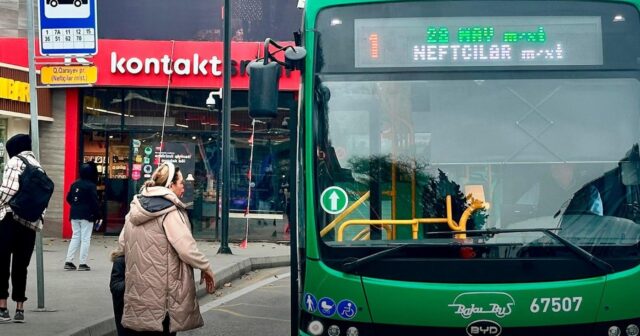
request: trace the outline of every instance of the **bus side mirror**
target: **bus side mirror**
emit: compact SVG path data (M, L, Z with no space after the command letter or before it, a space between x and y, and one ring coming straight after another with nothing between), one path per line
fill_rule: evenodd
M248 104L249 116L254 119L276 118L278 114L278 95L279 81L282 65L289 69L302 69L304 65L304 60L306 56L306 51L303 47L291 46L282 46L267 37L264 43L264 52L262 60L253 61L247 66L247 70L249 77L249 100ZM279 51L285 51L285 61L283 62L276 59L269 49L270 46L275 46Z
M250 117L260 119L277 117L278 111L278 103L279 81L281 66L276 62L270 62L265 64L263 60L257 60L250 63L247 67L249 78L249 94L248 109Z

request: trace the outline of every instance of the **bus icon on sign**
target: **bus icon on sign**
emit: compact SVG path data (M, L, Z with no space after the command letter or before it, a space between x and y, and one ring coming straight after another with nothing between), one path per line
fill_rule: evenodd
M52 7L57 7L59 3L60 4L72 4L76 7L81 7L84 3L84 5L88 4L88 0L46 0L46 4L51 6Z

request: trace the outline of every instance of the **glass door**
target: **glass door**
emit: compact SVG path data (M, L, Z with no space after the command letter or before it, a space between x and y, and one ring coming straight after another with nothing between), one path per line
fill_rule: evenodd
M106 204L106 234L119 234L124 224L125 217L129 209L129 197L128 188L129 172L130 150L130 138L127 133L116 132L107 134L107 156L105 164L106 166L106 190L105 194Z

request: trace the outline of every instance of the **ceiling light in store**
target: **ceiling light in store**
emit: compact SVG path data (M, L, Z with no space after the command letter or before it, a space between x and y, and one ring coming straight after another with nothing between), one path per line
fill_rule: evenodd
M87 107L85 108L88 110L90 110L103 113L117 115L122 115L122 113L111 111L99 108ZM124 115L125 117L129 117L131 118L135 117L133 115L125 114Z
M175 124L177 127L188 128L190 127L187 125L175 123L177 124Z

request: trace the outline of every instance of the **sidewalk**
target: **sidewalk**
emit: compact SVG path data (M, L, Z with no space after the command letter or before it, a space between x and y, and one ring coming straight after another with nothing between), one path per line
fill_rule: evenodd
M111 268L110 253L116 245L116 237L93 236L88 264L93 269L89 272L69 271L63 270L68 244L68 240L44 238L44 262L45 304L46 312L36 312L37 302L36 258L35 252L29 267L27 290L28 300L25 304L26 324L0 324L0 336L20 336L29 335L38 336L59 335L88 336L107 335L115 329L109 284ZM199 241L198 246L208 257L216 274L216 286L218 287L254 269L287 266L290 260L289 246L267 243L249 243L248 249L239 249L232 243L231 248L234 255L217 255L219 243ZM15 303L9 300L9 308L13 317L15 309ZM203 286L198 286L198 295L206 295ZM195 276L199 281L199 271Z

